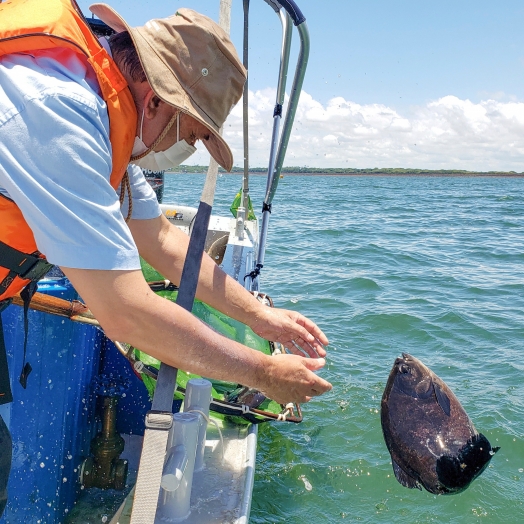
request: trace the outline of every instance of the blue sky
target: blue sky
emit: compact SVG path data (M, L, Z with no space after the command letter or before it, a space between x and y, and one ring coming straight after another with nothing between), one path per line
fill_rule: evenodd
M338 167L413 167L524 171L524 18L524 1L455 0L423 1L405 0L325 1L299 0L298 4L306 17L311 39L311 54L294 133L285 164ZM252 131L254 140L268 138L279 57L280 24L274 12L261 0L251 0L250 116L256 131ZM132 25L141 25L150 18L167 16L180 7L190 7L216 19L218 15L218 0L161 1L107 0ZM242 0L233 0L232 41L241 50ZM237 140L240 116L234 110L225 133L238 161L241 147ZM252 165L264 165L263 148L255 145ZM85 13L91 2L79 1ZM196 156L195 163L202 162L202 156Z

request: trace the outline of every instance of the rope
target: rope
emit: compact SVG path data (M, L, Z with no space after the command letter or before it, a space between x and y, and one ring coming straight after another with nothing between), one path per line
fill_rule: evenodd
M224 461L225 457L225 449L223 437L222 433L217 421L211 418L203 412L199 410L193 409L187 411L188 413L190 412L194 412L199 414L202 415L208 424L211 422L215 425L218 431L220 439L221 444L222 456L222 461Z
M284 413L275 414L252 408L245 404L237 405L223 401L213 399L212 404L218 407L220 406L225 408L230 411L237 411L243 415L252 415L269 420L282 421L288 421L287 418L289 415L293 415L293 403L286 404ZM300 422L301 420L292 420L292 422Z
M141 159L148 155L165 137L173 125L175 121L180 114L180 110L177 110L162 132L159 136L148 149L142 153L138 155L130 157L131 162ZM178 133L177 131L177 141L178 139Z
M244 280L249 277L253 280L259 276L260 275L260 271L263 267L263 264L257 263L255 269L253 270L249 273L244 276Z
M119 199L121 207L123 205L125 197L126 191L128 195L128 211L127 216L125 219L126 224L130 219L132 215L133 206L131 188L127 169L122 179L121 186L120 197Z
M177 110L159 136L147 150L140 154L131 157L130 161L132 162L145 157L164 139L176 120L177 122L177 141L179 138L179 130L178 128L180 111ZM127 216L125 219L126 224L131 219L133 207L131 189L128 172L127 169L121 182L120 203L122 207L125 198L125 194L127 191L129 204Z
M284 413L279 414L277 420L280 421L286 421L287 416L292 413L293 409L293 405L292 403L288 403L286 406L286 409Z

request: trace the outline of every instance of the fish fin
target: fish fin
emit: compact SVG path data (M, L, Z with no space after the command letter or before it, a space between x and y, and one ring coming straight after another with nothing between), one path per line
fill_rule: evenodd
M399 483L405 487L412 489L415 488L422 490L422 488L420 484L417 480L407 473L392 459L392 463L395 476Z
M443 456L438 459L436 465L436 470L439 481L445 488L447 492L459 493L467 488L471 482L485 470L489 463L492 457L500 448L496 447L492 448L487 438L482 434L477 434L470 439L458 452L456 456Z
M438 383L433 382L433 386L438 403L446 415L450 417L451 411L451 407L449 398L444 391L443 391Z

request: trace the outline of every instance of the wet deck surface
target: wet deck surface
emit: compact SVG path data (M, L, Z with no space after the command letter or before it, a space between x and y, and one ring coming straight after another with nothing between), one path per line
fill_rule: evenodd
M205 466L203 470L195 473L191 498L191 513L184 523L191 524L222 524L236 522L240 515L246 488L246 477L254 471L249 471L253 466L248 451L247 440L249 426L240 426L226 423L221 426L222 435L225 443L223 457L218 430L211 423L208 427L204 458ZM128 485L124 491L93 489L83 491L75 507L70 514L65 524L129 524L132 506L132 495L127 498L136 480L140 450L142 445L142 437L122 435L126 441L126 447L122 457L128 459L129 463Z

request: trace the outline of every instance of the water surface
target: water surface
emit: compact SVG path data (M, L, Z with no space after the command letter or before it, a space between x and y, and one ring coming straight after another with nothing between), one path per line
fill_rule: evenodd
M524 521L524 238L524 178L356 177L284 176L273 205L262 286L279 307L295 309L313 318L330 338L328 364L321 374L335 385L332 392L304 406L305 421L299 425L270 423L260 428L258 460L250 522L254 524L319 522L420 523L511 523ZM487 469L463 494L439 496L404 488L395 480L380 428L380 400L393 360L403 351L421 359L452 387L476 426L500 450ZM164 200L197 204L203 182L202 175L170 175ZM225 213L241 184L239 176L223 175L218 182L216 209ZM250 192L258 215L266 185L262 176L253 176Z

